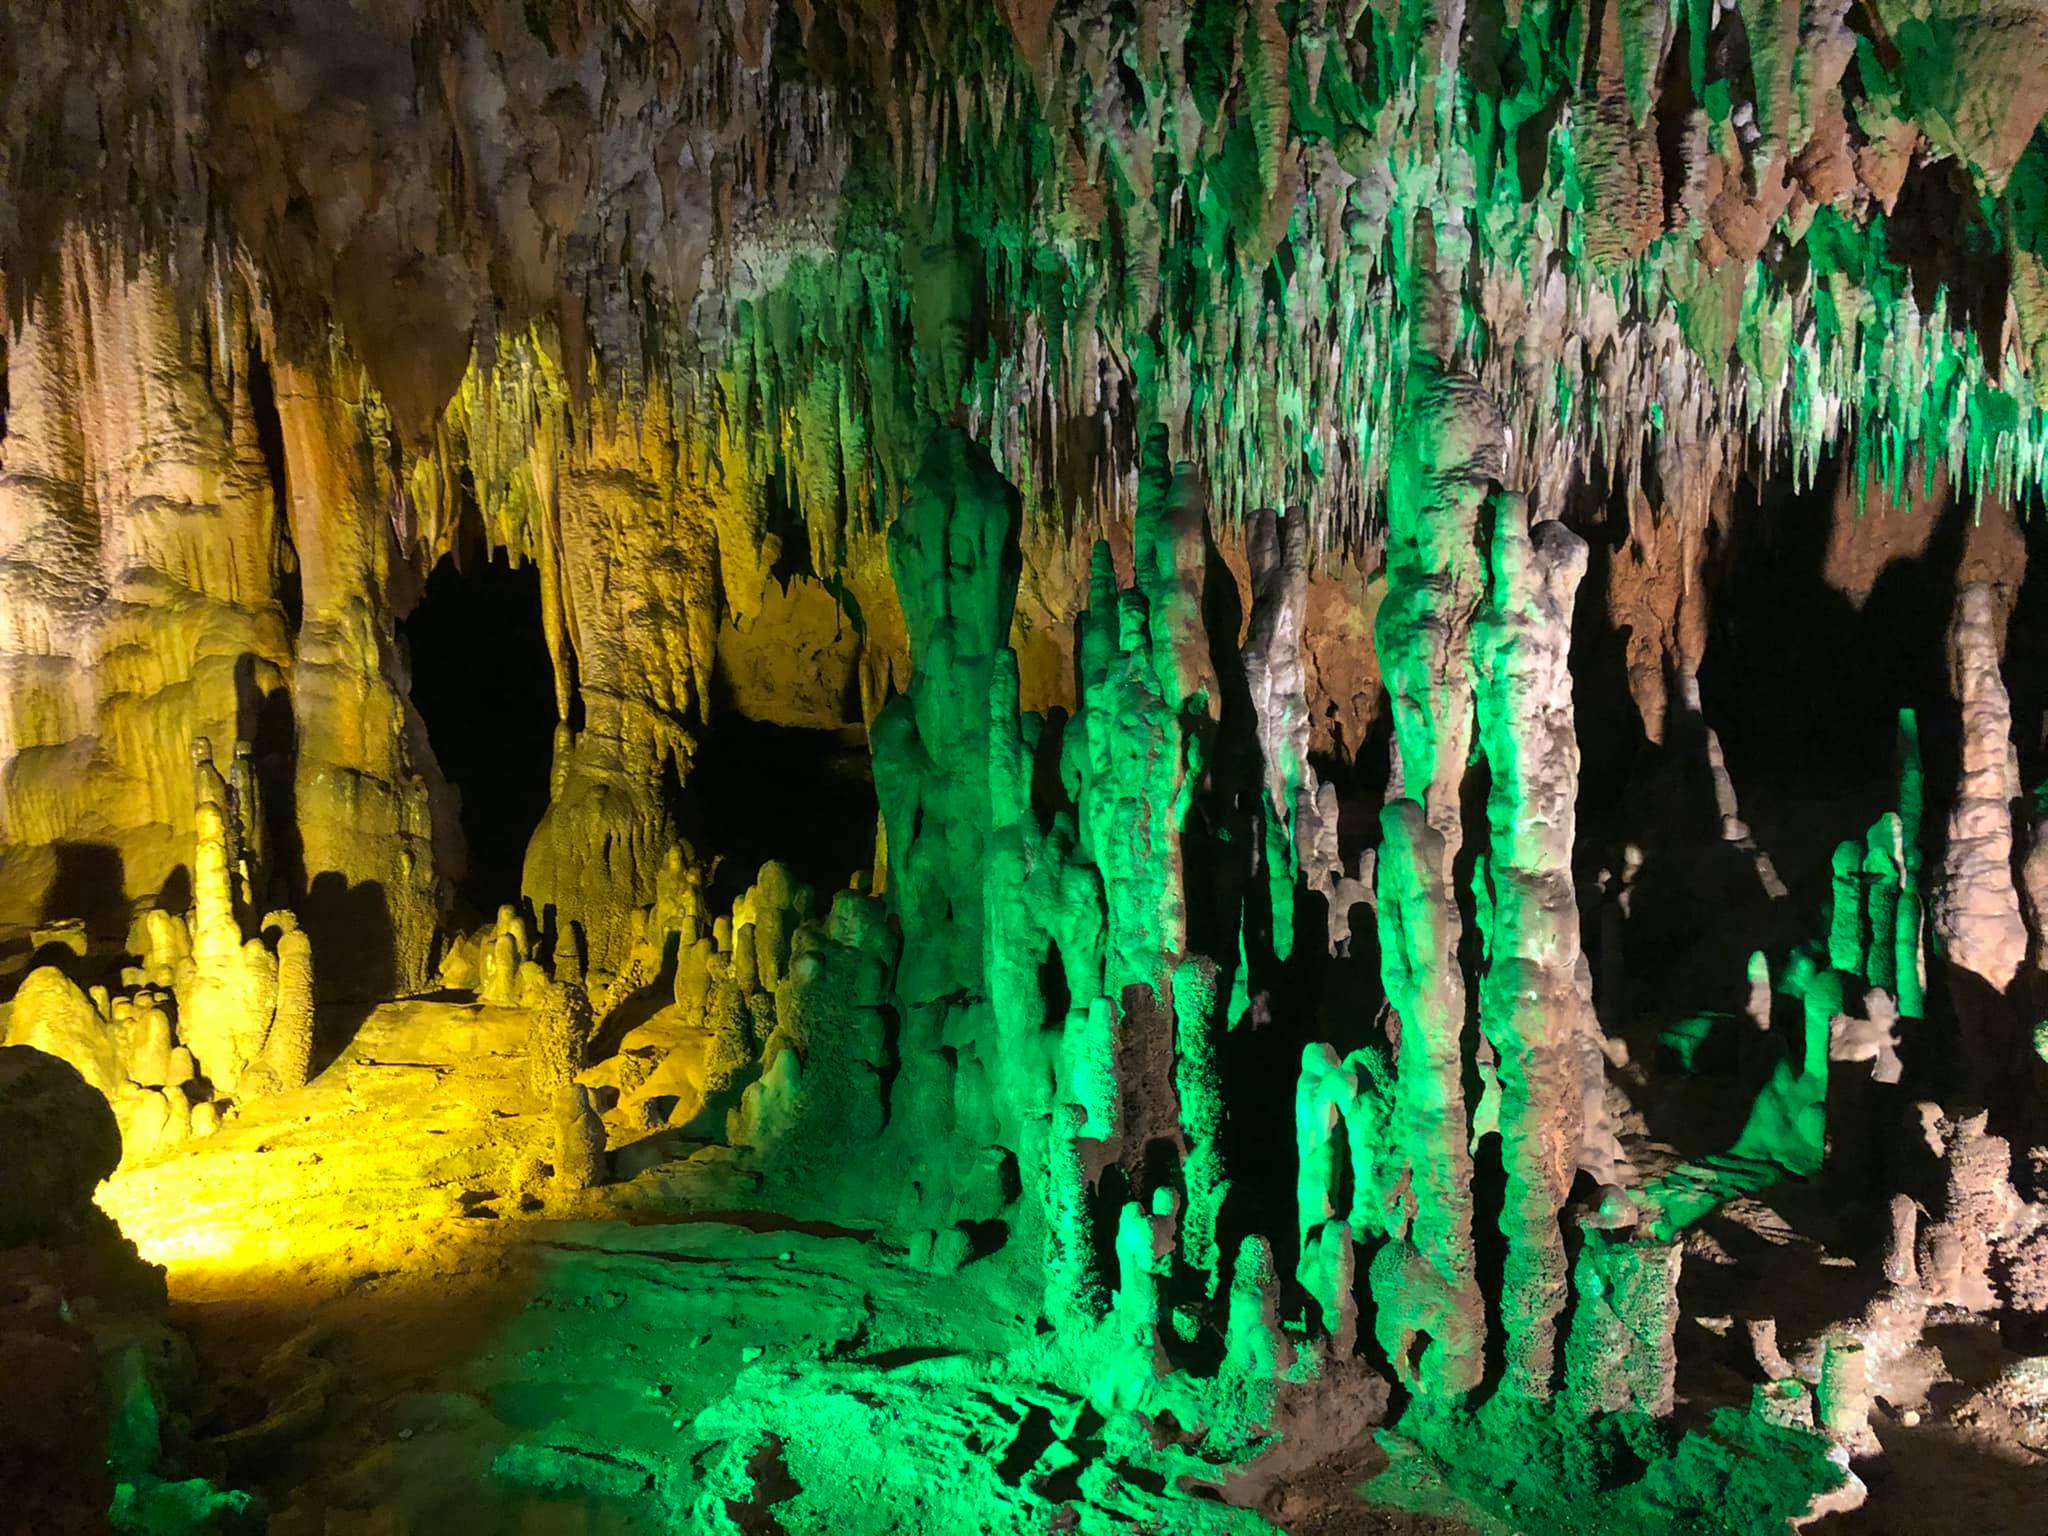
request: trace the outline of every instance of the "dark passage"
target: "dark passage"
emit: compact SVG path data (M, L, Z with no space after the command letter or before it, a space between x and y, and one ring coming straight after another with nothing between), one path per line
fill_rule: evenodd
M531 564L514 569L502 554L470 560L462 571L445 556L431 573L420 605L397 627L410 655L413 697L442 770L462 795L461 823L469 851L468 872L458 894L481 916L519 898L523 853L547 805L555 712L551 664L542 627L539 574Z
M781 859L826 902L857 871L868 871L873 861L877 811L869 754L862 733L766 725L729 712L716 717L692 764L679 820L701 854L722 859L714 883L714 910L722 910L754 877L763 861Z

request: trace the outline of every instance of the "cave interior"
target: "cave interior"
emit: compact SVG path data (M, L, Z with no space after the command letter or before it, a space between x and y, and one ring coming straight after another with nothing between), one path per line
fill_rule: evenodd
M2042 0L1809 0L1808 4L1463 0L0 0L0 1536L569 1536L1025 1533L2041 1536L2048 1500L2048 10Z

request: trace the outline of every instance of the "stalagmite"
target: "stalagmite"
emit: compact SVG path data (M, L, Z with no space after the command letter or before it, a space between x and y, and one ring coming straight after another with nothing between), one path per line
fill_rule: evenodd
M196 852L194 860L192 930L193 971L189 986L180 998L180 1033L204 1073L223 1090L231 1093L249 1059L248 1046L262 1036L251 1027L256 999L249 996L250 975L244 963L242 930L235 913L226 818L222 804L203 800L196 813Z
M1607 1142L1591 1160L1601 1183L1615 1184L1617 1147L1603 1123L1604 1065L1581 946L1572 861L1579 759L1567 658L1573 600L1587 560L1584 543L1554 521L1530 529L1521 499L1495 498L1487 598L1474 625L1479 740L1491 774L1488 796L1492 925L1479 1001L1481 1029L1499 1055L1502 1096L1499 1120L1506 1188L1500 1222L1507 1243L1502 1300L1510 1390L1539 1399L1549 1394L1556 1319L1565 1305L1568 1280L1560 1212L1590 1138Z
M1930 1106L1938 1117L1934 1129L1945 1177L1939 1216L1921 1225L1916 1241L1914 1269L1920 1286L1932 1300L1977 1309L1997 1306L1992 1261L1994 1246L2010 1232L2021 1207L2010 1180L2011 1148L2005 1139L1989 1133L1986 1114L1980 1111L1944 1116L1937 1106Z
M558 1186L569 1191L589 1190L606 1182L606 1137L602 1122L592 1107L589 1090L580 1084L566 1083L557 1088L553 1098L555 1130L555 1178Z
M538 965L528 961L519 968L519 1003L531 1016L528 1056L528 1081L533 1093L549 1099L571 1083L583 1067L593 1019L587 997L581 985L551 980Z
M111 1100L129 1074L118 1047L118 1039L95 1012L85 995L58 969L41 966L24 980L12 1000L5 1038L8 1045L28 1047L67 1062L89 1086Z
M1370 1261L1377 1337L1405 1383L1421 1391L1460 1392L1479 1383L1485 1318L1473 1271L1471 1171L1458 1044L1465 992L1446 931L1457 911L1444 883L1441 839L1424 821L1420 808L1404 799L1384 810L1377 907L1384 985L1399 1024L1390 1130L1391 1160L1406 1176L1387 1178L1396 1205L1387 1218L1390 1239Z
M1320 1310L1322 1323L1340 1355L1349 1353L1357 1335L1358 1317L1352 1290L1355 1269L1354 1244L1360 1236L1377 1236L1377 1212L1373 1211L1387 1107L1383 1067L1371 1052L1358 1052L1340 1062L1331 1046L1306 1046L1296 1095L1298 1279ZM1353 1194L1347 1208L1339 1209L1339 1193L1348 1181Z
M313 1052L315 990L311 941L303 931L293 926L280 933L277 943L277 980L275 1013L264 1047L264 1059L279 1088L286 1091L306 1085Z
M1679 1273L1684 1248L1675 1242L1646 1239L1618 1241L1590 1233L1577 1261L1574 1288L1579 1302L1566 1349L1564 1400L1582 1414L1633 1411L1655 1415L1671 1411L1675 1379Z
M485 939L478 992L480 1001L493 1006L513 1006L520 1001L521 969L527 962L529 943L524 920L512 906L506 905L499 909L495 922Z

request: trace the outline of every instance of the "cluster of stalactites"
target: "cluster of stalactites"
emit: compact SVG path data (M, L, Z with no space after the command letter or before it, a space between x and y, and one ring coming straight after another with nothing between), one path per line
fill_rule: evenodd
M2048 454L2036 364L2048 338L2038 223L2048 163L2023 133L2030 62L2048 55L2041 30L1956 19L1952 59L1985 83L1958 86L1878 13L1785 9L1767 24L1683 8L1601 16L1592 32L1548 5L1489 35L1454 11L1400 27L1320 4L1281 26L1266 6L1167 8L1079 31L986 11L827 29L808 7L780 26L768 7L647 6L616 33L570 9L473 4L349 21L409 89L365 101L290 24L216 78L201 12L152 19L180 44L143 55L80 20L28 28L7 56L24 102L58 89L69 57L115 66L91 145L34 142L75 113L20 114L6 182L24 204L90 191L53 174L40 195L22 169L124 154L195 318L227 270L318 290L271 294L295 347L310 333L301 312L333 314L391 407L393 440L418 463L411 499L423 548L443 546L476 374L533 324L557 338L555 393L576 432L612 408L667 397L690 420L683 457L787 469L808 516L826 524L886 507L913 475L918 421L961 413L1032 508L1135 510L1149 425L1206 470L1221 517L1299 505L1323 545L1371 538L1398 446L1402 367L1418 325L1410 231L1434 223L1452 256L1457 322L1449 346L1508 407L1507 478L1548 494L1597 462L1635 483L1649 463L1736 441L1806 469L1847 436L1894 481L1916 451L1978 485L2032 483ZM1953 161L1985 196L1981 237L2010 267L2014 336L1987 341L1945 297L1923 311L1887 223L1909 178ZM353 107L377 122L372 149L419 162L362 199L349 135L299 138ZM270 174L317 212L318 250L293 247ZM499 505L503 543L544 557L545 524ZM220 220L200 216L211 174L237 177ZM1803 247L1811 277L1788 283L1770 241ZM16 304L33 303L41 267L17 252ZM411 250L422 228L460 231L448 249ZM223 133L223 157L195 152L210 130ZM477 466L507 462L473 438Z

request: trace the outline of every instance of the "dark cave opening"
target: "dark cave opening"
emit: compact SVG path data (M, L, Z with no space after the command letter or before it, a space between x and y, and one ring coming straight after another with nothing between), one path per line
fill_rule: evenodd
M831 730L774 725L726 711L710 727L691 762L678 821L700 854L719 861L712 883L712 908L719 911L754 881L762 863L778 859L816 890L823 905L858 872L870 871L874 858L878 809L866 739L859 727Z
M514 566L500 553L460 565L445 556L431 572L414 612L398 623L398 633L409 654L412 700L426 726L431 747L447 780L458 790L469 863L457 895L481 916L519 899L524 852L547 807L555 714L552 669L542 624L539 574L533 564Z
M1944 801L1954 781L1958 726L1944 652L1968 510L1960 499L1893 512L1900 548L1883 550L1881 567L1860 601L1829 570L1831 538L1839 546L1838 519L1855 515L1838 502L1854 490L1838 483L1842 468L1838 461L1825 464L1813 487L1799 490L1781 473L1739 487L1725 566L1719 575L1700 687L1706 719L1719 735L1747 822L1795 879L1823 871L1835 841L1859 832L1892 803L1898 710L1917 710L1931 802Z

